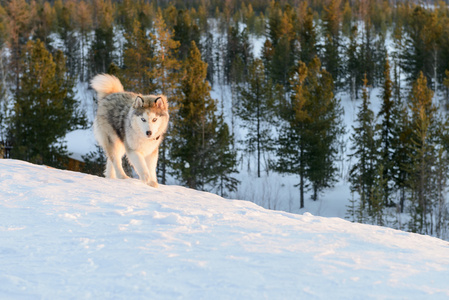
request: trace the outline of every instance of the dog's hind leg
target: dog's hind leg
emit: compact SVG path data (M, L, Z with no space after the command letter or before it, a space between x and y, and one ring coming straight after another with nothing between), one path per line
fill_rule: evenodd
M108 157L106 165L105 173L104 173L106 178L116 178L116 174L114 166L111 160Z
M107 150L108 160L106 170L107 174L109 170L109 174L113 176L112 178L126 179L130 177L128 177L123 169L122 162L122 158L125 152L125 150L123 144L119 144L117 141L114 145Z
M148 173L148 168L145 159L141 153L134 151L128 151L127 154L129 160L138 174L140 179L141 180L145 183L151 185L151 179L149 171Z

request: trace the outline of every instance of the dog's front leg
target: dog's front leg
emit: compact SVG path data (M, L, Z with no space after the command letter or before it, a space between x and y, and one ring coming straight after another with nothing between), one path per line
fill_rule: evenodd
M128 151L127 155L129 160L138 174L140 179L141 180L145 183L151 185L151 177L148 171L148 168L144 157L140 152L134 151Z
M149 185L157 188L158 186L156 170L158 158L158 148L156 148L153 152L145 158L147 163L148 169L150 176L150 180Z

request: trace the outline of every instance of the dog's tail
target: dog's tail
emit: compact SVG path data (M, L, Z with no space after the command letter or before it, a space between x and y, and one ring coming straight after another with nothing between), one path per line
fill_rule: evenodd
M112 75L106 74L99 74L94 77L91 81L91 85L93 89L97 92L99 101L106 97L107 95L124 91L124 89L119 79L116 77Z

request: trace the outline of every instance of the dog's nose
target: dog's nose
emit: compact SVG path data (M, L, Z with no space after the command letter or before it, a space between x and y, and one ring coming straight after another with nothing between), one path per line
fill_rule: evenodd
M152 132L150 131L146 131L146 134L148 137L151 136Z

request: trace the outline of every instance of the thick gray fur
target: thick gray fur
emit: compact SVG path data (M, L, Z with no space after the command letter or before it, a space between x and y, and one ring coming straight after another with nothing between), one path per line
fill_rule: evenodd
M153 187L157 187L156 168L158 156L158 149L168 125L169 117L166 97L162 95L142 95L124 91L120 81L115 77L108 75L97 75L92 79L91 84L99 96L97 113L94 125L94 131L97 141L103 148L107 156L106 177L113 178L128 178L121 165L121 159L125 153L138 174L141 180Z

